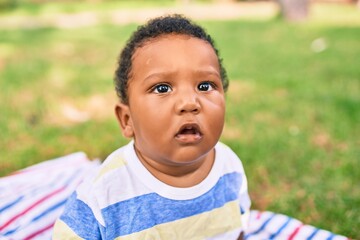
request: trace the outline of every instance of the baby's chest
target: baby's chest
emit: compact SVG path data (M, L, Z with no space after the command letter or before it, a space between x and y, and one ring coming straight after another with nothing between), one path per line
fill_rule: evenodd
M106 211L102 211L106 226L106 232L111 232L111 236L106 236L115 238L122 236L131 239L207 239L217 235L237 231L241 226L241 220L238 199L233 197L229 199L224 196L206 196L184 201L165 199L153 193L142 198L137 198L119 203L107 208Z

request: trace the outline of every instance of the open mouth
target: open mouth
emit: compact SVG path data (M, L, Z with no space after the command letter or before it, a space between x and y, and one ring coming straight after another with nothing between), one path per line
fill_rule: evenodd
M186 124L182 126L175 136L176 139L182 142L188 143L195 142L199 141L202 137L202 132L201 134L200 127L196 124Z

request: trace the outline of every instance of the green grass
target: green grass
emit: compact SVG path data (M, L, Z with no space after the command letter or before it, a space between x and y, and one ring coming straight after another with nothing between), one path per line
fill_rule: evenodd
M356 239L360 239L360 190L358 186L360 178L359 158L360 154L360 67L359 25L326 24L321 17L307 23L293 24L277 21L251 21L201 22L215 38L230 78L230 87L227 97L226 127L222 138L242 159L246 170L254 209L268 210L290 215L307 223ZM63 29L45 28L29 30L0 30L0 176L41 161L77 151L85 151L89 157L103 159L113 150L127 142L123 137L113 115L113 105L116 99L113 89L112 79L118 53L129 35L137 25L118 26L100 25L92 27L73 29ZM65 110L70 107L90 118L87 122L73 122L67 115ZM310 47L315 39L326 45L325 51L315 52ZM346 8L341 14L347 14Z
M159 0L155 1L143 0L128 1L126 0L115 1L55 1L57 0L48 2L39 0L38 2L30 0L3 0L4 2L2 6L0 3L0 13L7 15L46 15L60 13L75 13L83 11L103 11L110 11L115 9L128 8L133 9L153 7L164 7L171 6L175 4L175 0ZM9 4L5 5L6 1Z

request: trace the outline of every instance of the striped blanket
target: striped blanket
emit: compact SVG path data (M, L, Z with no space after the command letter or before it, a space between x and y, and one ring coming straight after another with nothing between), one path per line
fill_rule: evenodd
M16 240L23 239L51 239L52 228L56 219L61 213L67 199L86 175L91 174L99 168L99 161L89 161L85 154L80 152L59 158L40 163L16 172L11 175L0 178L0 240L7 239L12 239ZM252 210L250 216L250 226L245 236L248 240L271 239L286 239L343 240L347 239L346 237L337 235L325 230L319 229L309 225L305 225L300 221L285 215L269 212L263 212Z

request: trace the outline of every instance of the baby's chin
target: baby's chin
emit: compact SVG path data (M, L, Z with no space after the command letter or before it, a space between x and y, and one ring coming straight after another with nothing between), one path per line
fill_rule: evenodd
M194 144L173 144L169 143L168 145L147 146L145 149L143 144L139 146L135 141L135 148L139 155L146 161L158 164L165 166L171 166L176 167L187 166L200 164L205 160L209 158L214 159L215 154L213 154L216 143L215 141L201 141L200 143Z
M174 154L174 155L168 158L167 161L169 165L178 166L183 166L195 164L204 160L207 156L213 149L213 147L208 149L201 149L197 147L191 146L187 146L182 149Z

